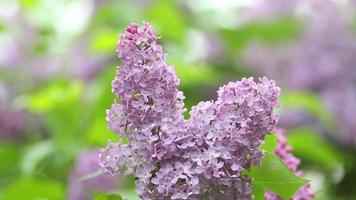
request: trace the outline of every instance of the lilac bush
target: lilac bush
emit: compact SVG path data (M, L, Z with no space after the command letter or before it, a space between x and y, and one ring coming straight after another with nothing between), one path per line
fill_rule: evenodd
M201 102L192 108L190 119L186 120L182 117L185 111L183 93L177 89L179 81L172 66L168 66L162 46L157 43L158 39L153 29L148 23L144 23L143 28L134 23L127 27L125 33L120 36L118 55L122 62L122 66L117 71L116 77L112 83L113 91L118 98L107 112L108 127L126 140L110 143L100 153L100 164L106 174L118 174L122 175L133 173L137 178L136 184L138 193L142 199L216 199L220 197L230 199L253 199L251 183L251 179L241 171L247 170L253 165L258 165L263 157L263 153L259 148L266 134L274 131L278 117L273 111L278 105L278 97L281 89L276 86L275 82L264 77L255 82L253 78L244 78L240 81L227 83L218 90L218 99L214 101Z
M300 38L296 41L277 47L269 47L260 43L255 42L249 46L243 54L243 58L246 62L246 66L262 74L266 74L276 79L286 88L311 91L317 93L322 99L332 113L337 124L338 140L345 144L354 146L356 143L355 125L351 119L356 107L355 101L356 95L353 88L355 88L356 67L356 41L352 30L352 26L348 20L347 16L339 4L332 1L309 1L311 2L295 4L294 11L289 15L303 21L308 20L303 29ZM302 14L296 14L299 7L303 7L305 12Z

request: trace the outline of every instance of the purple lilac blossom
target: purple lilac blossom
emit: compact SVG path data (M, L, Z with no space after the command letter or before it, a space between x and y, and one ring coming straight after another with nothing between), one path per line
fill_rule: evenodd
M278 18L282 16L288 16L292 13L295 12L296 4L297 6L298 1L294 0L273 0L273 2L269 1L261 0L263 1L257 1L253 5L246 8L242 10L240 14L242 22L247 23L252 21L261 20L272 20L276 18Z
M189 121L183 118L184 106L183 101L184 97L182 92L178 90L179 80L172 66L166 65L166 56L163 52L162 46L157 43L158 38L153 29L148 23L144 23L143 28L134 23L127 27L125 33L120 36L118 55L122 63L112 84L114 93L118 96L117 100L107 112L107 119L109 128L124 137L128 137L128 143L111 143L100 153L100 164L106 174L122 174L133 173L137 178L136 184L138 193L142 199L188 199L192 200L224 198L233 199L253 199L252 191L249 177L241 174L242 170L249 169L251 165L258 165L263 155L259 148L265 135L274 131L278 118L273 112L274 108L278 106L278 98L280 90L273 81L261 77L258 83L254 82L253 78L243 78L242 81L232 82L219 88L217 101L202 102L192 108Z
M14 111L4 110L0 109L0 140L12 140L17 139L23 137L26 130L26 126L28 122L28 117L25 112L21 111Z
M355 121L356 105L356 89L355 91L356 84L345 84L340 86L328 89L322 94L324 99L325 103L333 114L335 119L337 123L339 132L342 133L342 137L338 140L344 144L349 144L356 145L356 125Z
M78 157L75 168L71 174L70 173L69 183L68 200L88 200L92 199L93 192L109 192L115 189L118 185L119 180L120 176L115 176L113 177L105 174L101 174L92 178L89 178L85 180L80 179L84 177L93 174L97 172L101 172L100 167L97 161L99 150L88 150L78 155Z
M286 88L306 90L315 92L322 97L323 102L325 103L333 115L338 127L338 139L345 144L352 145L356 145L356 128L350 117L356 108L355 101L355 96L350 91L355 87L356 67L356 41L351 29L352 28L347 19L346 13L344 13L339 4L331 1L319 1L304 2L309 11L304 13L304 15L293 15L299 19L308 19L302 21L307 21L299 40L281 46L271 47L255 42L249 46L243 56L247 66L258 73L265 74L276 79ZM348 106L340 106L344 104Z
M299 16L299 20L303 17L307 17L308 22L299 41L281 47L283 48L270 47L254 42L247 50L244 56L246 62L249 67L253 67L258 71L276 78L289 87L296 89L304 89L317 91L328 87L336 82L342 81L354 67L354 55L356 51L356 41L347 29L345 21L338 8L334 3L327 1L315 1L308 4L312 12L304 14L307 16ZM259 56L257 60L255 56Z
M288 168L294 172L298 176L302 176L303 173L297 169L299 164L300 164L300 159L296 158L298 157L293 156L292 151L293 151L292 147L288 145L284 130L282 129L278 129L276 133L278 141L277 144L275 151L276 155L286 164ZM310 184L307 184L298 190L291 199L292 200L308 200L312 199L314 195L311 191ZM265 193L265 200L283 200L283 199L274 193L269 191Z

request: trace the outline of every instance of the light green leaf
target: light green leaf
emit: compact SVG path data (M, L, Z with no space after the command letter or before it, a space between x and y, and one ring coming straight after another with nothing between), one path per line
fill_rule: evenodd
M141 199L138 195L135 188L135 177L131 175L132 176L128 176L123 179L120 186L119 192L123 198L123 199L132 200L141 200Z
M64 199L65 194L64 187L60 183L46 180L34 179L20 179L13 182L2 190L0 192L0 200L36 200L43 199L60 200Z
M164 38L167 37L174 40L178 41L182 41L185 34L184 35L185 27L185 22L183 17L177 6L175 6L173 1L159 0L161 1L155 1L155 4L150 8L148 13L147 15L149 22L153 24L154 25L156 29L158 34L160 34L164 35Z
M99 29L98 31L93 34L93 38L91 41L90 45L90 49L91 53L93 53L98 54L98 53L102 54L106 54L114 52L117 47L116 43L117 43L119 36L118 38L118 34L116 31L109 29Z
M19 2L21 6L25 7L23 8L27 8L29 9L34 7L38 4L38 0L20 0Z
M41 113L49 111L54 108L64 106L69 103L72 103L78 99L83 90L82 85L78 82L70 82L64 83L58 82L54 82L43 89L35 93L30 94L26 96L26 105L30 111Z
M220 31L226 44L229 48L232 53L238 52L244 48L247 44L255 40L257 40L271 44L279 43L293 39L298 37L300 26L300 22L295 19L291 18L283 18L285 19L280 19L272 21L254 22L243 26L235 30L231 29L223 29Z
M17 145L13 144L0 143L0 187L5 184L6 184L12 179L18 175L18 163L21 157L21 153L22 153L20 149Z
M310 181L297 176L274 154L266 151L264 158L262 161L261 166L257 167L253 166L249 174L253 179L252 184L254 188L254 194L257 200L262 199L263 195L265 191L269 190L274 192L285 199L290 199L299 188Z
M94 118L91 123L89 127L88 132L86 135L87 139L87 143L94 146L100 146L98 147L106 146L106 145L109 140L113 141L117 141L119 137L118 136L118 135L109 130L107 126L107 123L104 117L100 117L102 118Z
M170 60L170 62L174 65L176 72L178 76L181 80L180 87L190 87L194 85L203 84L208 84L212 82L215 83L218 78L217 72L212 69L211 67L205 66L199 66L195 65L193 66L189 66L188 64L174 60Z
M21 170L24 175L30 175L34 174L37 165L48 155L53 151L53 142L51 141L42 141L40 142L35 144L27 148L24 152L25 152L22 159L20 167L21 167Z
M264 139L265 143L261 146L261 150L262 149L268 152L274 152L277 144L278 140L275 134L267 134Z

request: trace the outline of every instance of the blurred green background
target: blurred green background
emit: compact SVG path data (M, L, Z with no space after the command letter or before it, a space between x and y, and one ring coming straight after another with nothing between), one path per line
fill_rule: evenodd
M244 59L247 50L258 42L272 49L280 48L282 52L292 51L287 44L301 44L310 19L301 14L305 5L313 1L304 0L302 5L296 6L294 1L229 0L199 0L193 1L182 0L0 0L0 200L47 199L99 199L104 192L118 193L131 200L137 199L132 176L126 179L101 177L109 186L82 178L99 170L94 158L98 153L90 154L106 146L108 140L118 140L117 136L106 127L105 111L113 102L114 96L111 92L111 82L120 63L116 55L118 36L131 22L139 23L146 21L154 26L168 56L168 63L174 66L181 81L180 88L186 96L185 103L188 110L200 101L216 99L216 91L222 84L249 76L259 77L265 75L275 80L283 88L281 99L281 127L287 128L288 138L296 155L302 159L301 167L311 183L317 199L356 199L356 164L355 143L348 139L356 135L356 128L351 127L351 137L344 139L337 115L324 100L324 93L319 89L292 86L284 81L289 79L288 73L278 73L280 69L266 74L264 70L252 68ZM342 26L354 40L355 20L352 1L324 1L336 7L343 16ZM327 64L336 59L345 60L338 46L342 36L334 28L341 24L330 24L329 37L336 37L337 44L329 48L319 48L310 60L316 60L327 51L332 51ZM289 57L268 63L253 50L251 59L267 65L288 65L294 60ZM311 13L322 13L334 19L333 10L317 5L310 9ZM355 80L356 63L345 69L350 79ZM355 48L342 46L341 50L356 58ZM320 78L316 72L312 79L320 79L322 86L333 80ZM356 109L352 97L344 95L350 101L351 109ZM264 57L280 56L274 50L268 55L262 53ZM343 107L345 103L334 103L338 107ZM351 38L346 44L356 44ZM338 76L340 82L347 78ZM352 84L350 89L356 91ZM297 57L302 60L307 58Z

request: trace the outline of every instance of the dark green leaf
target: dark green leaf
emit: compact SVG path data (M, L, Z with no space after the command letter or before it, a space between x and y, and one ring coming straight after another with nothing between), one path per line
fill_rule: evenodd
M293 153L299 157L304 161L308 162L313 163L323 169L328 170L331 172L335 170L335 167L339 166L342 163L343 155L340 151L333 146L322 138L316 132L311 129L305 128L300 128L296 129L292 129L288 130L287 139L288 137L288 142L293 148Z

